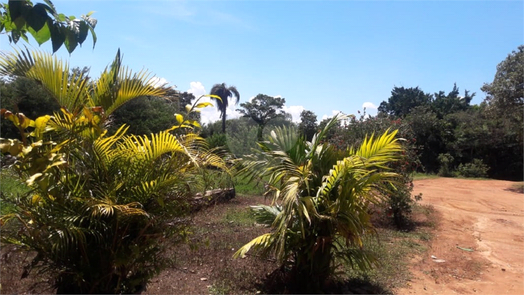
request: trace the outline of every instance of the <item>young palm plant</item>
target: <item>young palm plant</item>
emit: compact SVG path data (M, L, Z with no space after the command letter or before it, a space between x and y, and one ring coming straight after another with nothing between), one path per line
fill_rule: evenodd
M168 130L147 136L126 135L126 126L120 127L115 134L109 136L103 127L108 115L120 105L133 98L144 95L161 95L163 91L148 85L149 77L121 70L119 53L110 69L106 70L98 81L90 84L83 76L71 77L67 66L54 58L39 54L4 55L0 60L0 72L26 76L41 81L63 106L61 112L31 120L23 115L2 110L2 117L11 120L23 133L22 139L0 139L1 153L9 153L17 158L14 167L33 190L17 199L15 213L1 216L2 242L18 245L23 249L36 252L36 256L27 267L27 271L36 266L54 277L58 293L131 293L140 291L152 276L158 273L167 262L164 252L169 243L182 241L186 234L186 217L191 189L190 182L203 168L211 166L226 170L224 161L206 148L205 140L190 132L191 126L197 123L177 115L178 125ZM175 135L171 133L171 129L186 130Z
M278 128L272 132L268 141L259 143L260 150L244 159L242 172L249 177L268 179L269 187L267 194L272 195L273 206L254 206L258 222L271 226L271 232L255 238L237 251L233 257L242 257L251 249L259 251L264 255L275 254L284 269L289 269L296 284L306 292L316 292L321 291L327 279L334 274L341 262L363 269L371 267L376 261L372 253L365 250L363 243L363 235L374 232L368 211L368 205L379 201L387 183L394 183L397 175L389 171L388 164L397 160L401 147L395 138L396 131L385 133L377 137L372 135L364 140L360 148L343 151L337 150L325 141L325 134L343 117L334 117L323 130L314 136L309 143L292 128Z

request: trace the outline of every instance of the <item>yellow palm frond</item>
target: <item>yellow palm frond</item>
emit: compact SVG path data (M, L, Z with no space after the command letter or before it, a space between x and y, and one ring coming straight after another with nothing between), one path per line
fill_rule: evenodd
M146 96L163 96L165 93L164 89L155 87L148 82L154 77L146 71L141 71L135 74L126 67L121 67L116 73L116 77L114 76L112 71L107 69L95 83L94 86L94 92L92 98L92 105L101 106L106 112L107 116L125 103L135 98Z
M82 72L71 75L68 62L62 61L56 56L50 54L37 51L16 51L13 53L3 54L0 59L0 73L16 75L26 77L39 82L48 90L61 106L68 110L72 111L88 103L89 99L87 89L86 91L87 81Z
M128 151L134 157L148 161L152 161L167 153L185 153L185 149L180 143L176 136L166 132L161 131L161 132L155 134L151 134L151 137L145 136L137 136L133 135L124 137L122 142L121 149Z
M141 204L137 202L134 202L126 204L116 204L107 198L101 202L91 205L88 209L93 217L104 217L111 216L117 213L117 212L122 213L122 217L126 217L134 215L141 215L147 217L149 216L146 211L143 210Z
M240 258L238 257L244 258L246 253L252 248L254 249L252 250L262 250L263 254L268 252L272 246L274 238L270 233L267 233L257 237L249 242L243 246L237 251L234 253L233 258Z

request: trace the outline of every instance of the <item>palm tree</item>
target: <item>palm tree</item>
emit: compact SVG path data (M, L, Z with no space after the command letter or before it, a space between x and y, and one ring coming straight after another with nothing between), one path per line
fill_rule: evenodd
M12 243L37 254L26 268L38 267L52 276L58 293L76 294L87 293L136 293L168 263L164 254L169 241L180 242L187 231L183 216L187 213L192 188L190 184L205 167L225 168L224 161L207 149L206 141L194 133L172 134L168 130L146 136L126 135L127 127L122 125L112 136L104 128L108 115L125 103L136 97L148 95L161 95L163 91L150 85L150 77L144 72L134 74L122 67L120 53L99 79L90 84L82 73L70 74L67 64L50 55L24 52L20 54L6 54L0 57L0 73L23 76L40 82L55 97L62 107L61 111L32 120L21 114L14 114L2 108L1 115L15 124L24 135L23 142L15 139L0 139L0 150L16 157L18 161L12 166L31 188L30 192L17 198L12 213L0 216L1 243ZM187 126L190 121L177 114L178 127Z
M102 123L118 108L132 99L145 96L165 96L165 89L153 86L150 81L154 77L144 70L134 74L129 68L122 65L122 58L119 49L113 62L104 71L96 81L91 82L84 71L69 71L69 64L48 53L27 50L13 53L1 53L0 58L0 74L7 75L22 76L36 81L43 85L57 101L61 107L74 114L85 107L103 109Z
M219 96L222 100L215 99L217 104L217 109L221 112L220 117L222 120L222 132L225 133L226 125L226 113L228 105L228 100L231 96L236 98L235 105L237 104L240 99L240 95L238 91L234 85L229 87L224 83L220 84L215 84L212 88L210 92L211 95L215 95Z
M378 202L388 183L393 183L398 175L388 171L388 164L399 159L401 147L395 138L396 132L386 132L380 136L366 138L359 149L340 151L325 141L325 135L337 122L337 118L333 118L322 131L314 136L311 142L306 141L294 128L278 128L272 132L269 141L259 143L260 151L244 160L242 172L248 177L260 179L268 179L269 187L268 194L273 196L273 206L257 206L253 208L257 217L257 222L271 226L273 230L252 240L237 251L234 257L242 257L251 249L261 251L264 255L275 254L282 267L286 266L299 288L306 288L298 291L309 293L319 291L328 277L334 273L341 260L352 266L365 269L371 267L375 261L373 254L363 248L363 236L367 233L374 233L367 207L370 202Z

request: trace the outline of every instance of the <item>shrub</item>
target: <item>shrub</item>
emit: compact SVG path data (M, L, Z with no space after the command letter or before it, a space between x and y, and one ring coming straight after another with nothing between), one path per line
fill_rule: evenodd
M453 175L452 172L452 166L451 166L454 160L454 158L448 153L444 153L446 154L439 154L438 159L440 166L439 170L437 174L440 176L445 177L450 177Z
M466 177L479 178L483 178L487 177L487 172L490 168L480 159L473 159L473 161L469 163L464 164L460 163L457 169L457 173L461 176Z
M167 245L184 241L187 234L185 216L188 211L188 198L192 191L189 182L206 167L226 168L223 160L206 149L205 141L190 131L198 123L179 114L175 116L178 124L168 130L145 136L126 135L127 127L122 126L111 136L104 127L111 112L130 99L144 95L162 95L161 89L151 87L147 74L133 74L127 70L120 72L120 55L94 84L87 86L87 80L81 76L69 76L67 69L58 69L64 64L48 56L28 53L32 58L24 56L2 56L0 71L28 75L40 82L65 106L61 112L31 120L20 113L12 113L2 108L2 117L11 121L21 133L21 139L0 139L0 150L17 158L12 166L32 190L15 200L13 211L1 216L2 242L16 244L24 250L36 252L36 256L26 268L26 274L34 267L52 276L58 293L137 293L169 262L164 255ZM179 135L171 134L172 129Z
M222 133L215 133L209 137L206 138L206 140L208 144L211 148L219 147L223 148L227 148L227 139L226 134Z
M327 123L326 127L309 142L298 136L295 128L278 128L272 132L269 141L259 143L260 149L256 154L245 157L243 172L255 179L269 179L267 195L273 196L273 206L258 206L254 208L258 222L272 227L272 232L257 237L236 252L235 257L244 256L250 249L259 250L265 255L275 253L284 270L288 267L290 275L302 291L313 292L320 291L329 277L334 274L338 263L342 261L357 268L367 269L375 263L374 256L363 248L363 235L373 232L367 204L379 202L380 198L378 191L386 189L385 184L393 181L398 175L387 170L386 166L398 159L401 147L394 137L396 132L386 132L380 136L365 138L359 149L340 151L325 141L326 134L337 123L339 118L335 117Z

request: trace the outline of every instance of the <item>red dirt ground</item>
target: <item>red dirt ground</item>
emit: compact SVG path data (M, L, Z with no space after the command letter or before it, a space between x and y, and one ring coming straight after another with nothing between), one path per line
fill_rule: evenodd
M394 294L524 294L524 194L510 191L515 182L488 180L470 180L446 178L415 180L415 193L423 193L422 204L434 206L438 221L429 250L422 255L415 256L410 264L413 278L405 287L393 290ZM191 250L187 245L176 248L177 263L152 280L143 294L207 294L211 291L208 287L222 280L231 280L235 285L234 289L224 289L224 293L249 294L257 293L264 277L277 267L275 263L250 257L234 261L230 258L234 250L267 229L257 227L247 227L221 219L225 213L246 210L247 205L264 201L259 197L239 197L228 203L209 208L196 215L194 220L197 231L192 241L201 247ZM8 294L19 293L54 293L53 289L46 287L47 277L32 275L21 281L23 254L9 256L2 248L0 293ZM216 231L220 228L228 228L227 237Z
M423 193L422 204L432 205L440 216L437 229L430 248L424 257L417 257L412 262L413 280L404 288L394 291L398 294L524 294L524 194L511 190L515 182L491 180L470 180L446 178L416 180L414 193ZM473 249L472 252L457 248ZM445 262L434 262L440 259Z

